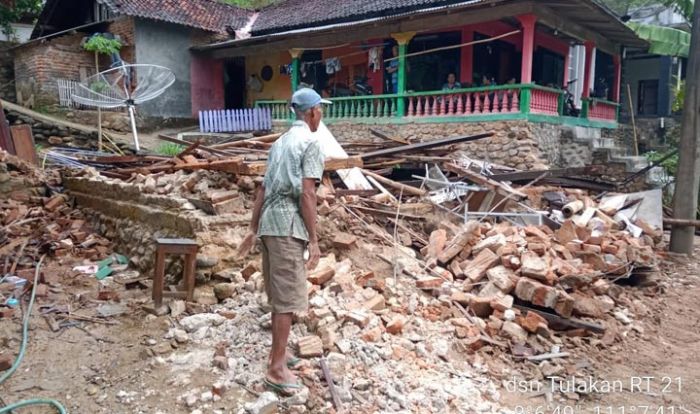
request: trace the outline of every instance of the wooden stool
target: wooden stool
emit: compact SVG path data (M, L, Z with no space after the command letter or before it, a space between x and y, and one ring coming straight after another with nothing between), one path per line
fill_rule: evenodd
M198 249L198 245L194 240L188 239L178 239L156 238L157 247L156 252L155 272L153 280L152 296L156 308L161 306L163 297L173 297L186 299L188 301L192 301L194 292L196 256ZM185 287L185 291L170 291L164 292L165 266L165 254L176 254L185 256L185 260L183 276Z

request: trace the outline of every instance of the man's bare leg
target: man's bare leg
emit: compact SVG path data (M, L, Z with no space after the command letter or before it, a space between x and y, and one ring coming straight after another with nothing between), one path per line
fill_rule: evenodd
M277 314L272 313L272 334L273 338L271 352L271 362L268 371L268 379L276 383L281 383L292 384L296 383L296 378L286 366L287 358L286 349L292 322L292 313Z

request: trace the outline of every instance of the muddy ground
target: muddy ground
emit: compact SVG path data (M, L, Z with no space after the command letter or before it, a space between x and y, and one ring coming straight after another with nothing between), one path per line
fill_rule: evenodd
M203 367L184 375L173 364L161 363L154 357L165 343L187 348L187 343L180 344L162 337L175 323L169 316L155 317L134 306L126 314L112 319L116 324L75 321L74 325L53 333L35 307L31 320L30 340L26 356L18 371L0 387L0 398L6 404L29 398L46 397L59 399L71 413L192 413L194 409L177 400L193 388L207 389L218 379L215 368ZM563 394L554 395L551 407L547 407L546 393L502 391L502 404L518 413L579 413L612 414L634 413L675 414L700 412L700 315L698 311L700 300L700 238L697 238L695 258L671 257L662 266L657 278L658 288L648 289L637 309L640 314L635 322L639 328L630 331L624 341L590 354L581 363L591 364L597 380L620 380L625 389L578 394L577 399L562 399ZM74 263L67 261L63 263L50 262L46 270L61 275L62 289L54 289L47 299L39 299L36 306L48 306L51 298L60 299L64 294L75 299L97 289L98 283L88 276L74 276L69 270ZM256 396L241 388L227 390L221 399L200 407L202 413L235 413ZM0 319L0 353L19 348L20 314L11 320ZM86 313L96 305L89 299L71 301L77 314ZM149 291L130 292L134 303L147 302ZM48 413L52 410L43 406L16 411L20 413ZM510 378L502 375L493 378L503 384Z

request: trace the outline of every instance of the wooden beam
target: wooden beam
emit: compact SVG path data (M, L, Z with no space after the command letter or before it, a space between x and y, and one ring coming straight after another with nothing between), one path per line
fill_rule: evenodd
M427 192L418 188L400 183L389 179L373 172L366 170L362 170L363 174L373 178L379 182L385 185L393 188L397 190L402 192L407 195L412 195L421 197L427 194Z
M364 160L371 158L380 157L409 152L450 145L464 142L468 142L491 137L495 134L493 132L489 132L475 135L451 137L434 140L396 147L384 149L359 155Z

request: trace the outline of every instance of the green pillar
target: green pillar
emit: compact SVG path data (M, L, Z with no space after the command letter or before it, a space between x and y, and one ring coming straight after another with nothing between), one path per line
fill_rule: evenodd
M291 88L293 93L298 89L299 83L300 78L299 77L300 72L299 68L300 64L300 58L302 53L302 49L291 49L290 54L292 57L292 71L290 81L291 79Z
M405 116L405 100L404 95L406 91L407 79L406 53L408 44L415 34L415 32L406 32L402 33L395 33L391 36L397 41L399 54L398 59L399 63L398 68L398 82L397 86L398 92L396 117L401 117Z

